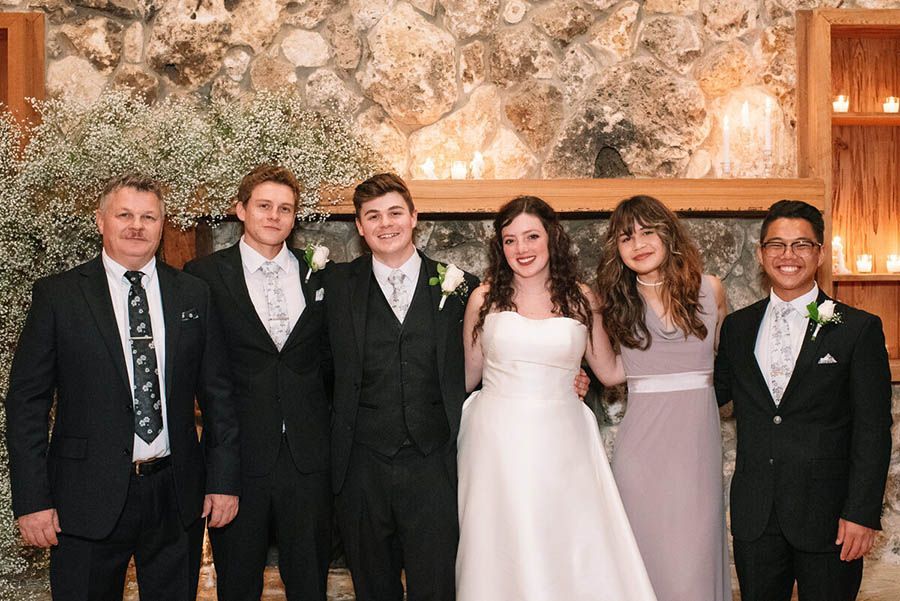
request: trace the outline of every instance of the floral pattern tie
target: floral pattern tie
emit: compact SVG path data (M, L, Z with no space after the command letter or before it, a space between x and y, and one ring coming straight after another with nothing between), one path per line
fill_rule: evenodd
M392 288L392 292L389 301L391 307L397 318L401 323L403 322L410 303L407 289L405 284L406 276L401 270L395 269L389 275L387 279Z
M790 325L787 317L795 310L790 303L780 303L774 308L772 320L770 326L770 350L769 383L775 405L779 405L794 368L794 356L792 348Z
M272 261L266 261L260 268L264 274L264 289L267 307L268 319L268 332L279 351L282 349L289 335L289 318L286 298L279 280L280 267Z
M142 284L143 271L126 271L125 276L131 285L128 295L128 317L133 367L134 425L136 435L149 445L157 438L162 428L161 394L159 382L157 360L146 292Z

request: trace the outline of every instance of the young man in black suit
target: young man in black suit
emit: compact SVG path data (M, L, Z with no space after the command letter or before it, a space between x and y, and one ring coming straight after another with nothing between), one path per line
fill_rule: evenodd
M263 575L271 533L277 543L279 569L288 600L325 600L330 547L332 497L329 474L329 436L331 409L326 387L331 361L326 332L321 272L310 273L302 251L291 249L285 244L293 229L301 187L288 168L262 164L244 177L238 191L237 215L244 225L243 237L233 246L188 264L184 269L207 282L223 322L241 428L242 472L241 512L228 527L209 529L217 574L217 591L220 601L259 600L263 589Z
M371 251L350 263L332 266L326 274L328 324L336 375L332 436L332 471L338 521L357 597L361 601L399 601L404 597L400 571L405 569L408 600L448 601L455 598L455 558L458 535L456 492L456 442L465 390L463 348L461 328L467 293L477 286L477 278L466 273L465 282L441 304L441 286L428 283L439 276L438 263L418 251L412 243L417 214L405 182L394 174L379 174L358 185L353 195L358 230Z
M156 260L164 219L162 194L156 181L137 176L124 176L111 181L102 194L95 219L104 243L100 257L62 273L35 282L31 305L13 363L7 401L7 430L14 512L26 544L51 548L50 581L54 600L121 600L128 561L134 556L140 595L144 599L193 600L196 588L204 516L212 526L225 526L238 511L239 475L238 423L232 401L221 329L212 308L207 285ZM194 421L195 396L203 413L203 441L198 440ZM53 435L48 444L48 417L55 396L56 406Z
M737 430L737 457L731 492L731 523L736 567L743 601L789 601L796 579L801 601L848 601L856 598L862 577L862 557L871 549L880 518L891 449L891 401L890 372L880 318L831 299L816 287L815 272L825 259L822 250L824 223L818 210L804 202L784 200L774 204L763 221L757 257L771 283L771 296L728 316L723 323L715 368L715 385L720 406L733 399Z

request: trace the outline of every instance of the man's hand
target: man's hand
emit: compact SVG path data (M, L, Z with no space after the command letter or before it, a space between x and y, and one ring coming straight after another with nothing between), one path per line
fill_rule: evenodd
M587 375L584 369L580 369L575 379L574 386L575 391L579 398L579 399L583 400L589 388L590 383L590 379Z
M44 510L20 516L17 521L24 542L28 545L44 548L48 548L58 544L57 534L61 532L57 512L54 508Z
M239 497L233 495L215 494L206 494L204 501L202 517L205 518L209 515L208 527L214 528L223 527L232 521L237 514L239 505Z
M835 544L842 545L840 559L844 561L853 561L865 555L873 546L876 533L873 529L839 518L839 523L837 537Z

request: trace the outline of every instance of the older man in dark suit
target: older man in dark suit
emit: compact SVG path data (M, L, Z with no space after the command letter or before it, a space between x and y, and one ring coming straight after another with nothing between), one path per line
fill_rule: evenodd
M229 523L238 511L239 475L238 423L232 401L222 334L211 304L209 289L201 280L177 271L155 259L165 216L160 188L152 179L125 175L110 182L102 194L95 221L104 241L101 256L63 273L35 282L31 307L15 354L7 400L7 430L14 512L26 544L51 548L50 582L54 599L121 600L127 566L134 556L141 599L193 600L204 515L214 527ZM203 413L203 437L198 439L194 416L195 396ZM52 438L48 441L48 418L55 397L56 407Z
M800 601L849 601L856 598L862 575L862 557L871 549L880 518L891 449L891 401L890 374L880 318L830 299L816 284L815 275L824 258L822 251L824 223L818 210L801 201L780 201L772 206L762 225L757 256L772 286L767 298L728 316L723 323L715 366L715 387L720 405L733 400L737 427L737 457L731 492L731 523L736 567L743 601L789 601L796 580Z

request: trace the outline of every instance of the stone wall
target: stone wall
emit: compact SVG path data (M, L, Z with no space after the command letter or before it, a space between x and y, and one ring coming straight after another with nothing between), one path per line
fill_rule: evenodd
M311 106L346 114L401 175L424 178L423 164L431 158L437 177L448 178L451 163L484 154L484 177L715 177L722 174L722 122L727 115L732 126L731 160L742 175L796 175L796 89L795 10L821 7L900 8L898 0L408 0L0 0L0 10L38 10L47 13L47 87L49 94L92 100L105 88L129 85L151 101L187 93L227 101L260 89L295 90ZM688 222L705 253L707 270L724 278L732 308L742 307L763 294L752 252L758 220L739 218L699 218ZM490 234L487 221L420 221L417 243L431 255L481 273L486 263L482 240ZM331 246L335 260L350 259L362 250L351 221L299 225L294 242L321 241ZM873 556L900 564L900 458L896 451L887 496L885 531ZM603 222L593 219L568 219L586 274L595 267ZM620 392L593 403L610 441L625 407ZM723 420L727 474L732 472L734 452L734 422ZM232 222L216 230L217 245L233 242L239 230ZM763 164L767 128L771 137L771 163ZM894 386L895 415L900 416L900 387Z

